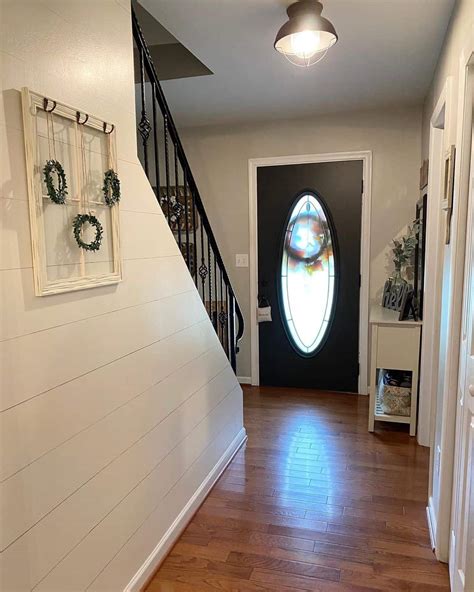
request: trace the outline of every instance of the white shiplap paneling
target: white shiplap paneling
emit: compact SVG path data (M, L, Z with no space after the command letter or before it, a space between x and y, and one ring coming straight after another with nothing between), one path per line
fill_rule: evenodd
M0 304L7 311L0 325L0 341L21 336L126 308L143 304L166 297L189 291L193 288L192 278L185 272L183 257L179 254L175 256L126 260L123 266L124 281L114 286L108 286L72 293L59 294L54 297L54 306L40 306L38 299L35 295L31 268L0 271Z
M165 458L151 478L155 483L144 481L102 522L67 556L50 577L46 578L37 588L43 592L72 592L90 585L101 573L103 566L114 560L117 554L121 556L112 569L107 571L109 578L112 572L118 585L132 577L156 542L156 532L165 532L192 494L199 487L203 474L207 475L232 440L238 420L234 418L227 424L222 425L232 411L238 415L238 397L230 396L210 417L189 434L182 446L176 448ZM137 559L133 558L130 549L123 550L133 540L135 533L143 546L143 527L154 534L149 541L149 548L139 554ZM92 589L105 590L104 583L99 581L92 585ZM156 494L154 499L148 494L151 487ZM104 541L113 541L112 545L104 545ZM195 477L191 483L188 474ZM183 454L183 449L189 453Z
M0 388L2 395L2 410L18 404L59 385L92 371L123 356L128 355L182 329L202 320L206 314L197 291L193 290L188 292L149 303L106 314L0 343L0 365L6 368L16 368L15 372L2 373Z
M0 481L4 480L38 458L96 422L119 407L179 370L192 360L216 346L216 337L212 328L205 320L165 339L106 365L95 371L58 387L0 414L0 434L2 434L3 452Z
M172 375L124 405L31 464L3 483L0 501L1 514L3 518L0 536L0 550L6 547L81 486L153 430L169 415L179 407L191 394L205 385L210 377L215 377L228 366L225 356L220 347L200 357L184 367L182 372ZM51 488L48 484L54 479L55 487Z
M171 414L158 426L79 489L5 550L3 555L4 571L4 585L6 590L28 589L45 576L65 555L67 550L72 550L94 526L119 504L142 481L155 472L158 479L163 478L158 468L162 459L190 434L196 425L203 421L205 434L209 432L209 425L222 424L225 420L221 413L230 418L235 412L235 400L227 395L235 390L235 378L229 369L224 371L189 399L180 412ZM229 407L226 413L219 409L216 417L208 415L226 399ZM35 554L31 558L28 571L21 568L30 549L35 549ZM192 447L184 446L181 454L193 455ZM153 487L147 492L153 498Z
M0 104L1 167L0 174L0 340L1 455L3 552L0 589L10 592L27 592L37 585L37 590L83 590L90 585L96 590L123 590L207 480L209 473L242 430L241 391L232 372L137 158L132 39L129 7L126 0L89 3L86 11L82 0L34 2L19 0L2 5L0 53L2 70L2 93ZM23 85L117 124L118 171L122 182L121 227L124 280L120 285L40 298L33 295L29 226L19 90Z

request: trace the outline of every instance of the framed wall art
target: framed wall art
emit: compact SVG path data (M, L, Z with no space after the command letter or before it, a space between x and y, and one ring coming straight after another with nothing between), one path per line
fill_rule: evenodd
M38 297L117 283L122 279L120 248L120 223L119 218L120 182L117 172L116 139L115 126L87 113L23 88L22 98L30 222L35 292Z
M444 176L443 197L443 202L442 206L446 213L446 227L445 244L450 244L452 210L453 208L454 180L455 168L455 147L453 144L446 153L445 158Z
M424 160L421 167L420 168L420 181L419 186L420 190L424 189L428 184L429 162L427 158L426 160Z

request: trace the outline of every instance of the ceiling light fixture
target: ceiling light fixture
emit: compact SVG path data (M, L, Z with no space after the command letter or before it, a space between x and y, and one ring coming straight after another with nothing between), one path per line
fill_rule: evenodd
M338 36L332 23L321 15L323 7L322 3L316 0L301 0L292 4L287 8L288 20L280 29L277 34L274 45L275 49L286 57L292 63L299 66L308 67L315 64L324 58L329 48L337 42Z

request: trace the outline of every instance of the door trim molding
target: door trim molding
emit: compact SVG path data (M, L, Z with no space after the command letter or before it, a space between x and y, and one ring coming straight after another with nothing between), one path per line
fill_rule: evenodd
M462 478L463 460L462 436L463 414L463 400L466 376L466 359L468 355L466 335L468 331L468 285L470 280L469 269L470 262L469 255L470 242L474 239L469 222L472 218L474 204L473 197L470 193L472 154L474 150L473 137L474 53L474 23L468 29L466 40L462 48L459 62L457 127L456 140L457 154L456 163L457 177L454 189L458 207L457 224L459 236L454 246L457 250L453 255L459 265L453 272L454 278L453 292L456 296L453 303L453 325L451 329L452 342L457 339L460 347L453 354L448 387L453 394L450 401L452 406L446 413L455 412L455 418L451 426L453 430L452 437L454 450L453 475L452 481L446 484L448 489L451 485L452 494L449 521L449 567L452 592L461 592L467 584L464 580L464 573L459 569L456 545L459 522L463 520L463 512L461 482L466 488L466 480ZM462 548L462 539L458 547Z
M259 385L259 340L257 316L258 278L258 235L257 212L257 171L259 167L332 162L340 162L358 160L363 162L363 182L361 226L361 242L360 265L361 280L359 314L359 356L360 370L358 388L360 394L368 394L368 332L369 326L370 248L372 181L372 151L366 151L328 153L324 154L295 155L249 159L248 163L249 183L249 224L250 246L249 260L250 284L250 318L251 350L251 385Z
M443 270L443 238L444 222L442 214L442 200L444 165L444 155L450 143L452 119L452 102L451 95L452 77L447 77L444 85L437 99L430 118L429 149L428 155L429 161L427 216L425 259L423 327L420 365L419 414L417 440L420 445L429 446L433 457L433 431L436 407L436 396L439 378L438 373L440 338L442 276Z

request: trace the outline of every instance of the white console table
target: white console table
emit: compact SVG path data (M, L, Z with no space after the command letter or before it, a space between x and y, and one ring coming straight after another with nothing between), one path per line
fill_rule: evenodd
M370 350L371 354L370 387L369 431L373 433L375 421L383 421L410 424L410 435L414 436L416 432L419 366L419 361L422 321L398 321L399 312L384 308L379 305L371 307L370 317L371 335ZM390 369L410 371L412 375L411 402L411 412L409 416L390 415L383 413L378 400L377 369Z

